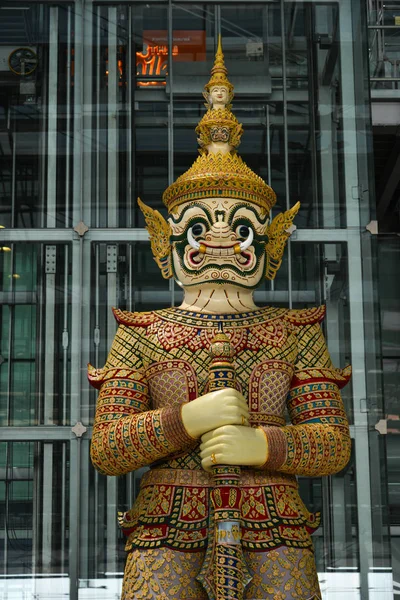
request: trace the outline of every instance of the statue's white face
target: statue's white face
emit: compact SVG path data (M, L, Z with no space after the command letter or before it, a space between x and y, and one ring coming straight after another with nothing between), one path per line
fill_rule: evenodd
M210 91L210 95L211 105L215 107L216 106L224 106L228 104L229 98L229 91L227 87L223 86L213 86Z
M266 230L268 214L262 214L261 209L250 203L233 199L209 198L211 199L188 202L178 208L177 212L172 215L169 220L172 230L171 240L174 276L185 288L213 284L217 286L226 285L254 289L263 281L265 267L265 245L267 241Z

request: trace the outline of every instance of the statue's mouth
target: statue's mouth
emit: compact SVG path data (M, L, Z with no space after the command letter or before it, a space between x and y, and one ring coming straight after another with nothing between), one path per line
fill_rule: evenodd
M197 267L202 264L205 260L211 257L218 260L229 258L228 264L232 264L232 258L241 267L248 267L252 264L254 256L252 252L247 252L253 242L254 236L253 230L249 227L247 238L242 241L236 241L217 244L207 241L201 241L193 237L192 227L187 230L187 239L189 246L187 253L187 260L192 267Z
M240 249L240 244L236 242L236 243L225 246L212 245L208 243L200 242L200 249L194 249L192 248L188 251L187 256L188 261L191 266L196 267L203 263L207 258L222 259L229 257L234 258L237 263L242 267L248 266L252 263L253 257L252 253Z

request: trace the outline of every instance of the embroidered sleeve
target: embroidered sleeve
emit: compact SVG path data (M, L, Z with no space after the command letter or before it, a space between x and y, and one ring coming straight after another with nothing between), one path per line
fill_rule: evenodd
M91 384L100 390L98 398L91 444L91 457L93 464L98 471L106 475L122 475L191 446L194 440L186 433L181 418L181 409L180 405L151 410L147 383L142 364L135 346L135 339L131 328L120 324L104 369L95 369L89 365L88 377Z
M345 467L350 457L351 443L348 423L339 389L348 382L351 374L351 368L335 369L331 361L322 332L318 323L298 328L298 358L287 402L289 414L292 425L281 427L264 427L269 449L269 458L263 468L304 476L320 476L334 474Z

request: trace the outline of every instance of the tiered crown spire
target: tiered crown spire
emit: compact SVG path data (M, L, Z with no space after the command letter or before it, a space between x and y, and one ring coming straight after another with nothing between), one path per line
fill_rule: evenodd
M204 88L206 92L210 92L211 89L216 86L225 86L229 91L231 96L233 97L233 91L234 87L229 80L227 76L228 71L225 65L224 59L224 55L222 49L222 45L221 36L219 34L217 51L215 56L214 65L211 70L211 76L209 81Z
M233 87L227 76L228 72L224 62L224 56L222 50L221 37L219 37L218 46L209 82L204 87L204 94L207 100L208 110L201 120L196 129L199 139L201 154L190 168L171 185L167 189L163 195L163 200L169 211L173 211L181 204L198 200L218 197L225 198L232 198L253 203L268 213L276 201L276 195L272 188L265 183L262 178L255 174L237 154L236 148L239 144L243 130L241 125L230 110L230 103L233 97ZM217 97L218 103L209 101L215 87L226 89L225 100L221 100L222 96Z

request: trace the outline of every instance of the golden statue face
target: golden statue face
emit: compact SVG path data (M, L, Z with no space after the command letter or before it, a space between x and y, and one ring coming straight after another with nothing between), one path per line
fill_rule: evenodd
M265 269L265 247L267 240L266 232L268 215L255 205L242 201L220 198L211 198L206 201L200 200L183 204L169 219L172 232L170 239L172 247L172 258L174 277L185 287L198 286L205 284L226 285L254 289L262 282Z
M227 105L229 101L229 91L227 87L223 86L213 86L210 90L210 105L215 106Z

